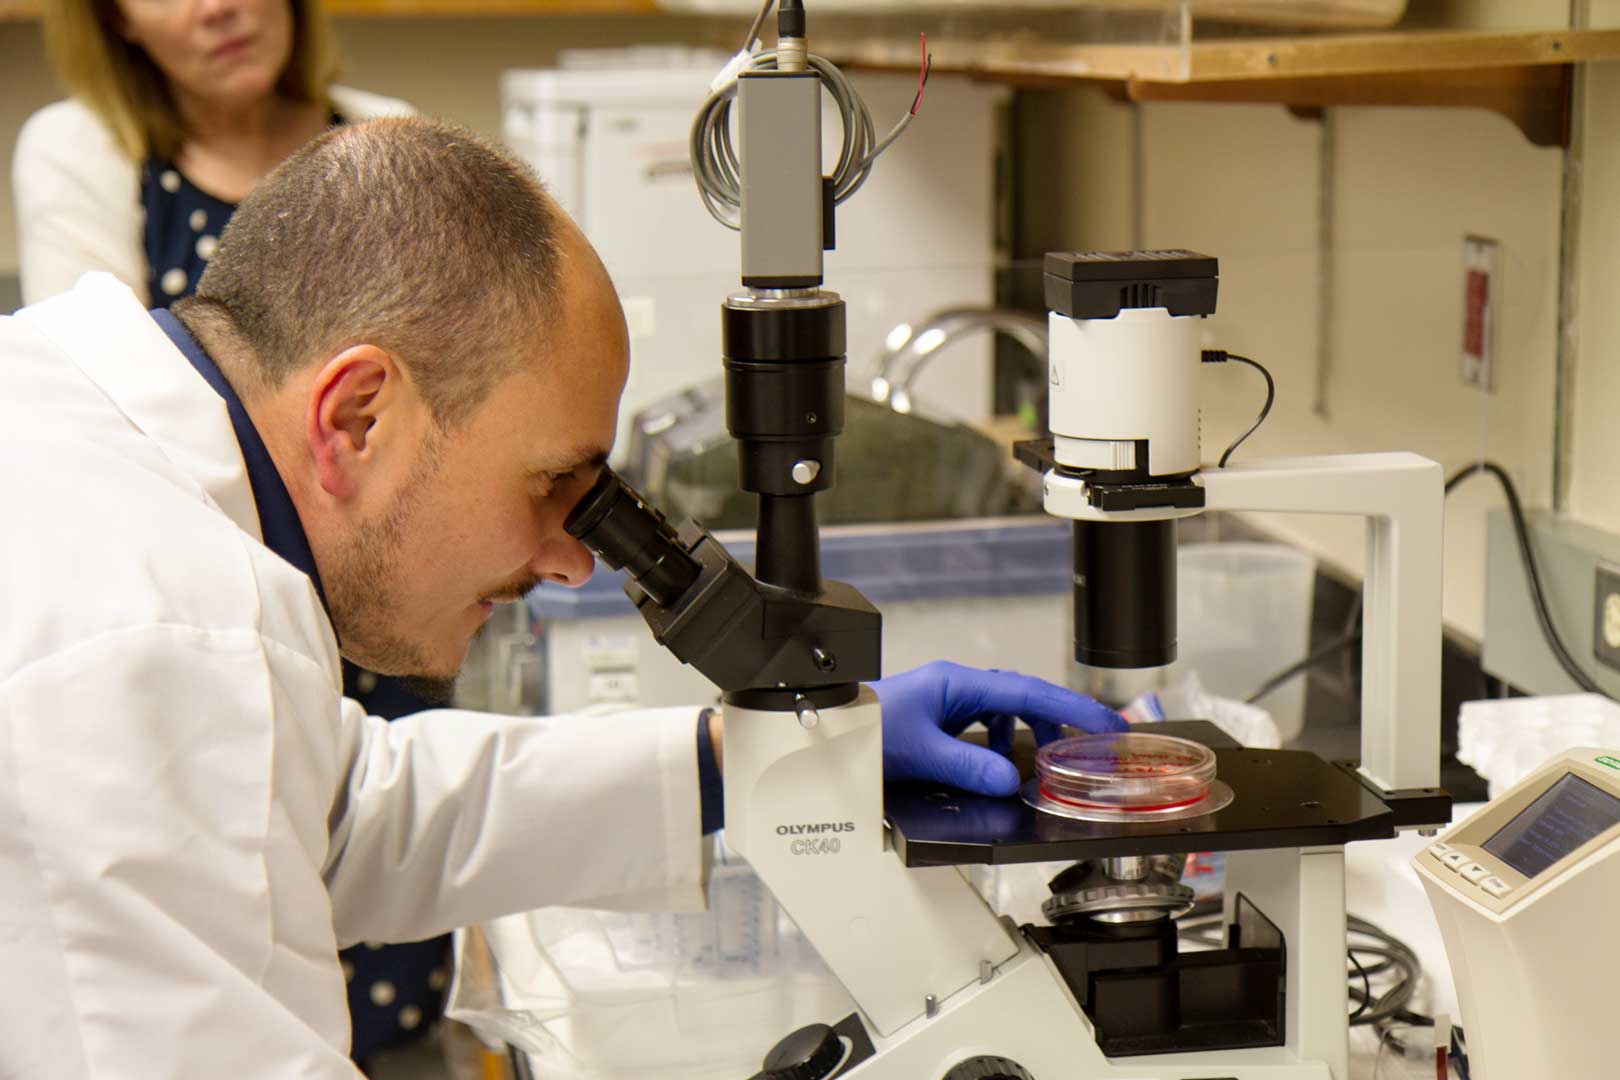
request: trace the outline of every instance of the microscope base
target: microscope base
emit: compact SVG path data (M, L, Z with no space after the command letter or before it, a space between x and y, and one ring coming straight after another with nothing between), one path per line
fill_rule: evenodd
M1062 979L1048 958L1026 942L1016 956L998 968L988 983L974 984L942 1001L935 1016L916 1020L887 1039L873 1039L876 1055L839 1074L840 1080L940 1080L959 1064L977 1057L999 1057L1015 1062L1036 1080L1181 1080L1185 1077L1217 1077L1233 1080L1337 1080L1326 1062L1302 1060L1283 1047L1109 1060L1098 1048L1091 1024L1066 991Z

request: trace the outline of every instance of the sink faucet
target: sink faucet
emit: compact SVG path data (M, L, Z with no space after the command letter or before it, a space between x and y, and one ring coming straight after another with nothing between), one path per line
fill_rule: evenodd
M878 362L878 372L870 386L874 401L888 404L895 412L906 413L912 410L912 384L930 359L950 343L968 334L984 331L1004 331L1023 346L1038 363L1044 385L1048 348L1048 326L1045 318L1018 310L980 307L957 307L937 311L916 327L903 323L892 329L885 339L885 349Z

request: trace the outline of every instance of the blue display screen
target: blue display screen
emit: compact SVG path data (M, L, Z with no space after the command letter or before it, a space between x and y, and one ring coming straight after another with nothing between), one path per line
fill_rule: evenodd
M1572 773L1568 773L1483 844L1483 848L1528 878L1534 877L1587 842L1620 822L1620 800Z

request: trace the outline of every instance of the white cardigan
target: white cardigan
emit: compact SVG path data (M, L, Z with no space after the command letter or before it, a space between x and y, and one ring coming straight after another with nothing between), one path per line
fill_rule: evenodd
M144 213L140 200L139 164L125 155L104 123L83 103L71 99L53 103L34 113L22 127L14 150L13 173L22 296L25 305L68 290L85 273L98 270L111 273L136 293L143 304L150 304L143 233ZM355 122L382 116L412 114L412 108L402 101L343 87L332 87L329 92L336 112L347 121Z

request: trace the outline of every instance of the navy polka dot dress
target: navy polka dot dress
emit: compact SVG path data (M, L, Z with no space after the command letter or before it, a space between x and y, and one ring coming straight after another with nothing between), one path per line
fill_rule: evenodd
M148 267L148 286L152 306L166 308L195 290L196 283L215 251L219 236L236 207L207 193L192 184L168 161L151 157L141 170L142 200L146 214L144 238Z
M419 1038L440 1016L449 975L450 953L448 936L414 944L357 946L341 954L343 971L347 981L352 1027L352 1057L361 1064L381 1050ZM151 306L165 308L193 292L217 246L218 239L236 206L195 187L170 161L152 157L141 169L141 198L146 214L144 238ZM392 718L429 707L406 690L403 681L364 671L344 662L344 693L362 703L370 713Z

